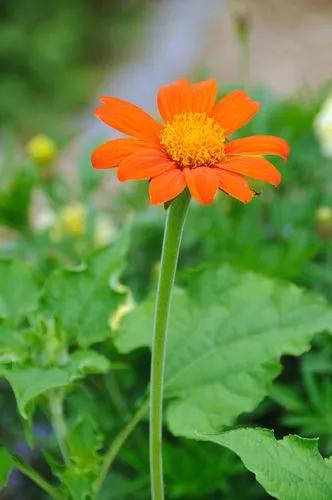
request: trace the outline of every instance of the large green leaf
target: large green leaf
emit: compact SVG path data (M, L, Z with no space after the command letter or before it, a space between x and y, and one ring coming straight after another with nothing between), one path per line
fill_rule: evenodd
M226 425L231 425L241 413L252 411L269 392L273 380L281 371L280 358L283 354L298 355L310 348L310 341L314 334L332 326L332 312L322 297L307 292L291 284L271 280L252 273L238 272L228 266L194 273L190 276L188 290L175 289L170 319L165 381L165 397L171 400L166 414L169 427L174 434L192 437L195 431L214 433ZM153 297L125 317L114 339L119 351L126 352L138 347L149 345L151 337L153 312Z
M109 329L108 322L110 315L116 311L120 304L124 302L126 295L122 289L116 286L117 280L124 264L124 256L126 252L128 243L128 231L125 231L119 239L108 247L95 253L84 268L72 270L57 270L50 277L46 283L43 295L43 304L47 313L59 320L69 337L69 341L75 341L84 348L95 342L105 340L109 335Z
M4 318L12 324L16 324L28 313L36 309L38 304L39 288L35 275L29 265L21 261L11 260L2 260L0 263L0 317Z
M319 453L316 439L306 439L293 435L289 435L280 440L276 439L272 431L265 429L239 429L212 436L204 436L203 439L222 445L234 451L241 459L246 467L255 474L257 480L271 496L283 500L330 500L332 496L332 458L324 459Z
M14 468L15 464L15 460L6 448L2 446L0 446L0 488L6 484L10 473L13 468Z
M36 367L38 366L24 367L14 366L10 368L3 368L2 373L9 382L14 392L20 414L24 418L28 418L29 409L32 402L41 395L52 389L66 386L90 373L104 373L108 371L110 364L104 356L91 350L79 350L72 354L68 361L65 365L56 367Z

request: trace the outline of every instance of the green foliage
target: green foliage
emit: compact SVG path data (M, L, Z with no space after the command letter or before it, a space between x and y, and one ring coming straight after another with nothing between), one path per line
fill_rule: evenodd
M299 367L299 373L295 380L289 380L286 385L286 380L281 381L273 386L270 396L273 401L280 407L280 422L282 426L292 429L297 429L301 435L311 437L320 436L320 447L326 454L330 454L332 450L331 416L332 412L331 347L331 342L323 339L319 339L315 343L315 350L308 353L301 359ZM320 349L316 349L319 345Z
M20 229L24 228L28 222L28 211L31 200L33 188L35 184L35 179L32 171L26 168L22 168L14 173L8 182L1 183L0 192L0 223Z
M201 446L200 443L184 440L180 440L180 442L174 445L167 443L164 449L164 462L166 481L170 485L168 490L171 498L177 499L182 499L187 495L193 498L208 498L207 495L211 495L216 490L224 495L228 492L229 486L229 478L237 476L242 473L242 467L237 462L234 456L225 450L221 453L212 446ZM202 464L208 464L213 462L213 467L208 466L202 467ZM177 477L181 477L181 482L177 481Z
M70 114L86 104L91 95L91 91L99 84L104 73L106 64L116 58L133 35L144 10L135 6L131 1L112 2L111 8L104 2L89 2L85 0L59 0L55 2L34 1L33 8L24 0L19 0L14 3L9 0L3 0L0 24L0 57L2 68L2 76L0 86L0 113L4 122L12 124L25 132L55 131L63 135L63 125Z
M330 460L323 461L314 443L294 436L277 441L269 431L250 429L219 431L234 425L275 428L278 437L290 432L308 437L320 436L320 449L327 457L332 451L332 339L330 334L332 314L328 301L332 296L331 250L332 220L320 224L317 215L321 206L331 207L330 162L322 156L311 126L324 94L298 99L277 100L268 92L258 89L256 98L262 102L262 111L243 133L274 133L290 140L292 153L288 165L279 164L285 180L278 190L254 183L255 189L263 194L246 207L222 194L210 208L191 204L182 247L170 321L165 393L165 415L164 460L167 496L170 500L211 498L263 500L267 495L227 446L241 456L248 470L253 471L268 493L281 498L329 498L331 493L321 481L330 466ZM70 183L61 173L61 153L50 169L41 170L23 155L16 156L22 141L8 135L3 142L0 196L0 249L0 307L0 421L5 448L0 449L0 476L4 485L12 469L21 465L38 471L64 500L145 499L149 497L148 423L144 416L117 454L98 495L94 492L108 453L148 394L149 352L153 304L165 213L164 208L147 207L146 183L122 185L106 198L99 189L106 176L90 169L89 150L83 151ZM1 41L16 33L4 26L15 11L26 40L26 26L35 27L25 50L38 45L33 60L22 54L12 64L21 70L2 103L6 118L28 131L45 122L51 130L53 120L79 106L91 91L90 81L97 82L100 72L85 80L84 71L75 77L78 62L88 43L76 45L87 25L98 25L98 44L107 37L117 37L119 45L128 27L114 29L118 19L122 18L120 3L80 24L73 21L75 1L40 7L40 22L24 3L6 5L6 21L1 20ZM37 479L38 488L15 474L3 494L5 498L44 499L43 484ZM32 81L26 67L33 65L44 93L24 99ZM100 217L111 225L111 238L98 243L95 237ZM61 226L63 212L73 204L80 205L82 218L73 215L68 228ZM38 216L51 212L51 223L38 225ZM96 9L83 3L80 8L83 17ZM59 79L47 70L51 57ZM210 443L181 436L196 437L199 430ZM0 96L10 71L7 66L0 89ZM20 47L12 44L5 58ZM101 68L103 56L92 59ZM25 80L21 98L16 92ZM84 66L92 60L83 54ZM46 23L45 12L52 12ZM95 28L89 36L96 38Z
M97 424L91 419L82 419L79 415L72 425L68 439L68 445L70 464L66 469L60 469L56 472L60 479L67 488L71 496L75 500L83 500L91 498L93 485L95 479L98 472L98 468L101 458L98 453L102 443L102 437L99 432Z
M310 500L314 499L321 500L329 500L332 496L332 464L331 459L324 459L319 453L316 439L304 439L297 436L288 435L281 440L276 439L270 430L258 429L239 429L213 436L205 436L204 439L226 447L230 449L239 455L245 466L251 471L255 473L257 479L271 496L283 500Z
M89 471L95 469L100 460L100 456L97 453L101 446L101 440L102 438L97 429L97 425L93 420L85 419L84 420L79 416L76 421L71 430L70 437L68 441L69 455L71 459L79 471Z
M27 356L27 347L26 339L21 330L13 329L13 325L9 322L6 322L6 320L0 319L0 363L16 363L24 360Z
M215 432L223 426L232 424L241 413L252 411L270 390L272 381L281 370L279 360L282 354L298 355L309 349L311 339L315 333L331 328L332 311L321 297L306 292L290 284L275 282L251 273L243 273L226 267L189 274L187 291L177 290L174 296L170 320L168 350L165 378L165 397L171 399L167 412L167 420L173 434L193 437L194 432ZM123 352L149 344L152 328L153 297L126 317L115 339L116 346Z
M65 421L63 403L67 393L80 391L80 382L88 376L106 374L112 369L124 365L109 362L109 357L91 348L91 344L110 339L109 320L127 300L128 290L118 283L129 240L129 233L126 229L113 245L93 253L84 265L74 270L58 269L50 273L43 285L35 269L19 260L4 260L0 262L2 280L0 286L1 311L0 334L0 375L8 381L14 393L20 416L29 423L25 426L26 438L32 444L37 443L33 433L33 418L41 411L49 418L62 453L68 456L65 466L59 465L58 458L54 458L54 451L45 453L53 472L61 481L65 497L81 500L91 498L93 484L99 472L101 459L99 452L104 440L99 421L94 420L90 414L75 408L75 415L71 409L68 427ZM3 481L5 481L12 463L3 451ZM100 410L98 406L97 414L99 419Z
M0 261L0 273L1 277L0 286L0 317L6 319L10 324L15 325L19 324L22 319L29 313L35 311L38 305L38 298L40 293L40 289L35 274L29 265L20 261L6 261Z
M0 449L0 487L1 487L6 484L9 475L12 469L14 468L15 462L12 456L5 447L1 446Z
M47 314L55 317L66 331L68 335L69 341L74 341L83 346L87 346L93 343L104 340L109 336L109 330L108 321L111 311L115 312L119 305L123 302L124 294L109 284L115 283L121 270L122 261L128 244L128 234L127 232L113 245L100 251L93 256L85 269L69 270L57 270L50 276L45 285L42 302Z
M108 360L103 356L93 351L85 350L77 350L70 356L65 364L58 367L45 367L41 368L33 366L15 367L3 369L2 373L12 386L17 402L20 413L23 418L27 418L27 408L29 404L41 395L46 393L51 389L68 386L73 382L91 373L104 373L108 371L110 367Z

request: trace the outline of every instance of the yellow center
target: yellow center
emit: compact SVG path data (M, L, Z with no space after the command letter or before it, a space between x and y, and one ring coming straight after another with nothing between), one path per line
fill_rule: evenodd
M169 156L181 167L196 167L212 165L222 159L224 155L225 137L223 130L219 124L212 118L203 113L184 113L186 114L176 115L171 122L167 123L160 133L160 142Z

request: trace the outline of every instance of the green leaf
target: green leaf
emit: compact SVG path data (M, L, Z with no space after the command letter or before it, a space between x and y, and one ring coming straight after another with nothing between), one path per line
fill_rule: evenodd
M0 224L6 225L20 229L28 224L29 209L32 192L35 182L35 177L32 171L27 168L23 168L16 171L8 183L2 183L0 191Z
M75 379L86 375L91 373L95 374L100 373L105 373L110 370L111 364L108 359L104 356L90 349L81 349L76 351L70 356L70 360L66 367L71 373L72 378Z
M2 260L0 263L0 317L5 318L12 324L18 324L21 319L27 314L35 310L38 306L39 288L35 275L29 265L21 261L9 260Z
M0 447L0 487L1 487L5 486L9 477L11 470L15 467L15 463L14 459L10 453L5 447L1 446Z
M26 338L23 331L18 330L10 324L7 320L0 318L0 363L14 363L21 362L27 357L28 353Z
M43 305L47 313L59 320L69 337L70 341L75 341L85 348L95 342L105 340L110 334L108 322L110 315L115 312L121 303L125 301L126 295L125 291L117 286L117 280L124 264L124 257L128 243L128 231L125 231L119 239L108 247L94 254L88 262L84 269L68 270L56 270L46 282L43 295Z
M69 423L69 432L67 438L68 453L70 461L70 465L65 468L54 466L52 468L54 472L69 491L70 497L74 500L82 500L91 499L93 496L92 488L98 474L101 457L98 453L102 445L103 436L99 430L97 422L90 416L82 416L78 407L75 419Z
M96 422L94 422L92 418L82 418L79 416L71 427L67 440L69 452L69 456L75 467L75 468L83 473L96 470L100 461L100 455L97 454L102 444L102 435L98 430L98 426Z
M204 446L199 442L191 440L184 439L174 442L164 441L163 449L165 477L169 498L175 499L196 498L206 499L211 498L223 498L228 489L231 478L243 473L243 466L229 450L223 449L222 451L211 443ZM213 467L207 467L206 463L213 463Z
M112 499L121 500L133 499L138 500L146 500L150 494L150 482L148 474L142 474L131 477L123 473L116 472L111 468L98 495L96 500L110 500L110 490L112 493Z
M280 358L283 354L298 355L309 349L311 339L315 333L332 327L332 312L322 297L305 291L291 284L272 280L252 273L239 272L229 267L224 267L195 273L190 276L188 292L177 288L174 292L170 317L164 396L171 400L167 409L166 418L171 431L176 435L193 436L195 431L206 433L218 432L224 425L231 425L241 413L252 411L269 392L274 378L281 372ZM153 313L153 298L151 298L125 317L114 339L119 351L126 352L150 343Z
M104 373L109 370L110 364L105 357L91 350L79 350L72 354L65 365L57 367L22 367L14 366L10 368L5 368L2 372L5 377L9 382L14 392L20 414L23 418L27 419L32 402L37 398L51 389L53 389L66 386L90 373Z
M72 466L66 468L63 472L58 472L57 474L61 481L67 488L70 493L70 497L74 500L90 500L92 497L92 485L95 478L95 473L91 472L84 474Z
M4 375L11 385L14 392L20 414L24 418L28 418L28 410L27 405L40 395L51 389L64 386L70 383L70 372L62 368L50 368L28 367L30 368L12 367L14 368L4 370Z
M199 436L203 439L226 447L238 454L245 466L256 475L257 480L271 496L284 500L330 500L332 496L332 460L323 458L319 453L316 439L306 439L293 435L289 435L280 440L276 439L272 431L265 429L239 429L212 436Z

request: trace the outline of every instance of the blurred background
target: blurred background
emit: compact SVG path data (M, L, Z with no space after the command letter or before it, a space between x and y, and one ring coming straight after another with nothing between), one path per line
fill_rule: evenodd
M121 1L89 0L59 0L54 2L15 0L2 0L0 15L0 59L1 71L0 94L0 113L2 125L14 127L23 137L43 131L47 134L89 133L95 122L84 113L92 109L99 93L114 94L134 101L150 110L154 109L153 96L159 85L182 75L197 78L198 74L215 76L224 84L240 83L244 78L249 85L267 85L272 90L285 95L305 90L316 89L331 78L332 6L330 0L295 0L289 4L286 0L167 0L125 0Z
M182 76L195 80L217 77L220 95L234 88L243 87L262 104L262 110L241 134L269 133L284 137L292 146L289 164L277 163L285 179L278 190L254 183L254 188L263 194L247 207L220 194L215 204L208 208L192 204L184 239L179 274L187 268L205 262L228 263L276 278L289 280L332 299L332 93L332 2L327 0L184 0L0 0L0 257L24 259L32 263L42 283L55 269L79 264L98 248L111 244L128 220L131 225L131 240L123 280L138 303L155 287L164 217L163 208L149 208L145 183L117 183L113 172L94 172L89 163L93 147L116 134L92 116L100 95L115 95L133 102L156 115L155 95L159 86ZM242 417L245 423L278 428L280 436L290 431L306 436L321 436L321 449L326 454L332 453L332 344L330 338L318 338L312 352L296 361L286 358L284 373L276 382L272 393L253 415ZM169 499L242 498L255 500L268 497L234 457L211 446L198 451L196 442L181 440L182 449L167 433L166 454ZM142 438L127 444L113 472L115 499L144 499L148 496L147 451L142 448ZM145 390L147 379L148 353L140 353L127 359L130 370L118 373L115 391L122 391L118 405L118 418L105 425L107 412L99 408L95 411L95 418L105 435L113 435L121 426L122 415ZM0 388L0 439L46 474L50 474L38 446L28 447L25 428L17 413L14 397L8 384L2 381ZM17 472L0 496L4 500L46 498L33 484ZM45 418L37 414L35 427L38 443L48 443L50 430ZM180 481L174 459L181 454L184 463ZM89 401L103 384L94 378ZM205 467L208 460L216 464L213 471ZM76 405L69 397L68 415ZM148 431L143 423L140 433Z

